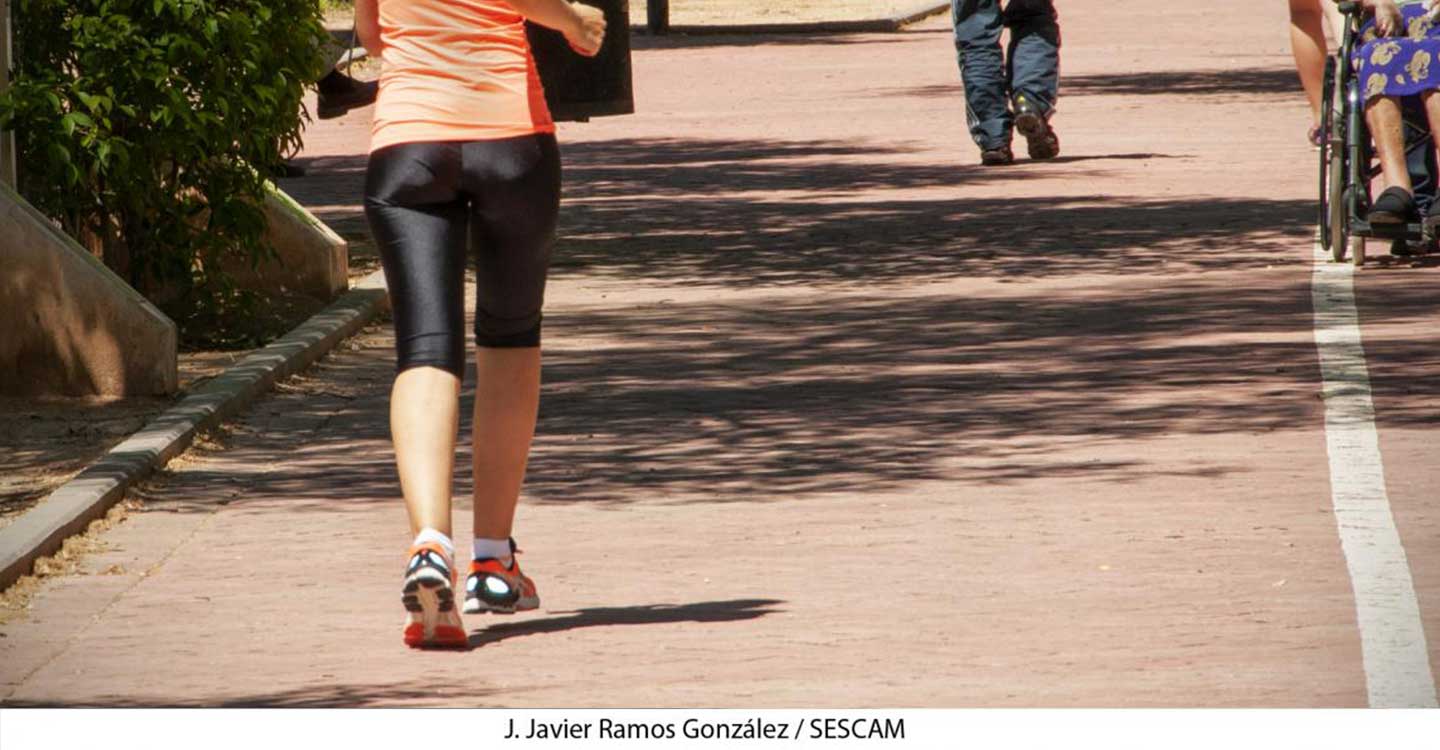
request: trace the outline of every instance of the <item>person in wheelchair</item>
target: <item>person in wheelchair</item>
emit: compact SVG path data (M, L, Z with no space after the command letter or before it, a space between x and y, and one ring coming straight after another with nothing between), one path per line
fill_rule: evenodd
M1360 30L1360 42L1352 60L1366 105L1366 117L1377 152L1386 188L1372 205L1368 217L1370 224L1402 224L1418 220L1420 213L1407 159L1403 98L1418 98L1432 133L1440 132L1440 97L1433 96L1440 87L1440 10L1435 9L1435 0L1363 0L1368 16Z

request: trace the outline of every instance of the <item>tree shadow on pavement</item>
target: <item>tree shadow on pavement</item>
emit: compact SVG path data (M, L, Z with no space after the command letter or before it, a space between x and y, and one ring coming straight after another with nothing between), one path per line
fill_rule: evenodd
M674 605L666 604L590 608L560 613L556 616L495 624L471 633L469 639L470 648L478 648L512 638L569 631L579 628L684 623L718 623L751 620L779 611L774 607L784 602L771 599L743 599Z
M899 144L884 149L862 143L721 141L650 139L575 144L567 148L568 193L556 255L557 273L578 272L627 280L654 279L676 284L741 287L971 278L1069 276L1083 272L1123 274L1161 270L1263 268L1310 230L1313 201L1202 197L1158 198L1098 194L996 198L971 188L1058 176L1084 184L1124 175L1096 157L1079 170L1073 164L1029 163L1003 169L935 163Z
M929 162L923 150L909 145L835 141L712 140L675 138L619 140L565 145L567 190L554 271L692 284L765 285L997 276L1065 275L1099 268L1124 273L1176 262L1202 267L1268 264L1265 250L1282 247L1308 227L1313 207L1309 201L1218 199L1153 199L1101 195L988 199L966 188L1063 176L1092 182L1117 173L1106 161L1129 162L1170 157L1164 154L1073 155L1059 160L998 169ZM359 198L363 183L363 156L315 159L310 176L284 185L298 200L313 206L318 217L351 233L365 231ZM1217 255L1242 237L1252 252ZM349 204L337 200L341 182L353 192Z
M923 480L945 480L973 487L1061 477L1122 484L1161 475L1213 476L1229 469L1203 459L1159 466L1138 455L1127 461L1080 462L1051 455L1057 445L1090 446L1176 434L1219 434L1297 429L1315 421L1313 342L1308 339L1308 288L1259 281L1253 286L1223 289L1177 282L1170 288L1093 289L1051 296L1026 290L968 298L942 294L906 299L852 294L805 300L769 296L731 302L562 313L553 315L542 416L527 492L541 502L653 500L675 502L764 501L835 492L860 494Z
M1062 84L1064 96L1113 95L1167 95L1221 97L1289 95L1296 89L1296 74L1294 68L1247 68L1237 69L1147 71L1118 74L1109 73L1065 77Z
M1122 485L1157 476L1220 476L1233 468L1202 457L1156 465L1143 454L1095 461L1053 455L1056 445L1091 446L1177 434L1222 434L1305 428L1319 419L1308 288L1302 276L1286 287L1267 277L1218 287L1195 280L1154 278L1047 293L1019 284L961 296L940 289L908 298L886 288L815 296L766 290L718 294L713 301L650 300L552 310L547 316L547 350L540 422L526 487L527 503L662 503L771 502L839 492L860 494L930 479L971 487L1007 485L1040 477L1066 477ZM355 400L329 404L309 394L280 394L259 404L236 429L255 436L186 471L192 485L205 487L206 502L236 502L230 513L268 513L275 509L358 510L399 497L384 418L391 354L382 349L366 355L341 354L323 364L317 379L363 382ZM295 443L285 432L303 429L308 437L276 463L273 445ZM457 498L469 492L468 456L457 459ZM471 371L461 412L468 419ZM1397 419L1422 419L1421 409Z
M228 697L183 699L177 700L172 697L112 696L68 702L56 701L2 701L0 705L10 708L88 707L101 708L324 708L369 707L401 705L428 705L437 706L474 705L476 700L513 693L514 689L500 690L477 689L473 686L451 687L426 679L407 682L374 685L323 683L265 693Z
M1075 97L1112 95L1119 96L1153 95L1221 98L1244 98L1292 94L1298 84L1294 68L1247 68L1243 69L1169 70L1079 75L1066 75L1061 79L1061 100ZM960 82L950 84L887 89L875 93L890 95L928 97L963 97Z
M541 502L685 502L768 501L831 492L866 492L921 480L944 479L980 486L1062 475L1120 484L1162 475L1213 476L1231 469L1202 460L1159 466L1143 458L1079 463L1050 456L1058 440L1095 445L1185 432L1206 434L1289 429L1315 424L1315 372L1307 279L1292 270L1310 259L1294 250L1311 231L1312 200L1102 195L987 197L985 187L1063 175L1075 181L1122 180L1141 154L1075 164L1028 164L1000 170L933 162L933 153L902 143L662 138L567 144L567 193L553 277L644 292L547 310L545 394L526 495ZM378 367L361 397L341 408L332 426L275 470L252 475L257 494L339 511L365 499L392 503L397 494L382 412L390 371ZM326 159L324 167L358 176L364 157ZM996 282L958 295L934 287L969 279ZM294 398L278 409L295 419L309 404ZM1290 266L1286 286L1265 275ZM334 501L334 484L344 482L347 500ZM469 486L462 467L457 495Z

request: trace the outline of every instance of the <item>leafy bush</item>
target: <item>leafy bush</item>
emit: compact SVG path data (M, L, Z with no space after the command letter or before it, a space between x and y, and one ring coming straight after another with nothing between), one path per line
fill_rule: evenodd
M255 260L266 255L262 201L265 180L299 144L302 122L301 99L304 86L317 79L326 66L321 53L326 37L316 0L13 0L15 48L11 90L0 96L0 127L16 131L22 193L67 230L101 252L105 263L167 309L193 309L198 298L213 301L230 292L219 269L223 257L239 255Z

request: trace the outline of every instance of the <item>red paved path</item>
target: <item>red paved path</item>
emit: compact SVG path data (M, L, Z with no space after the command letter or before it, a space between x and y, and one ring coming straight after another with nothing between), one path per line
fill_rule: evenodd
M1289 67L1282 5L1229 1L1153 12L1096 0L1066 3L1062 160L995 171L975 167L944 22L895 36L642 40L635 61L641 115L564 128L567 186L562 246L547 313L547 394L519 532L547 609L509 620L471 618L471 653L411 653L400 645L395 588L406 538L383 425L390 364L388 331L372 331L294 388L258 404L221 451L191 459L153 489L145 511L105 536L113 550L90 559L91 574L47 583L27 620L0 628L0 696L11 703L627 705L1127 705L1355 706L1366 702L1353 600L1332 514L1310 306L1312 154L1302 142L1308 117ZM1436 267L1369 268L1358 281L1391 496L1435 654L1440 652L1440 443L1437 439ZM313 132L311 177L290 186L345 231L355 232L366 112Z

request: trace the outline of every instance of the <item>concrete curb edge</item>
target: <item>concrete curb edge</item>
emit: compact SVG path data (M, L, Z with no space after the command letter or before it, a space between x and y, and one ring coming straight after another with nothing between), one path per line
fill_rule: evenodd
M0 592L31 571L36 559L56 552L67 537L83 532L90 522L103 516L135 484L187 449L199 432L210 429L243 410L278 381L313 364L383 311L388 301L381 272L376 271L323 310L272 343L251 354L195 390L111 450L10 525L0 529Z

